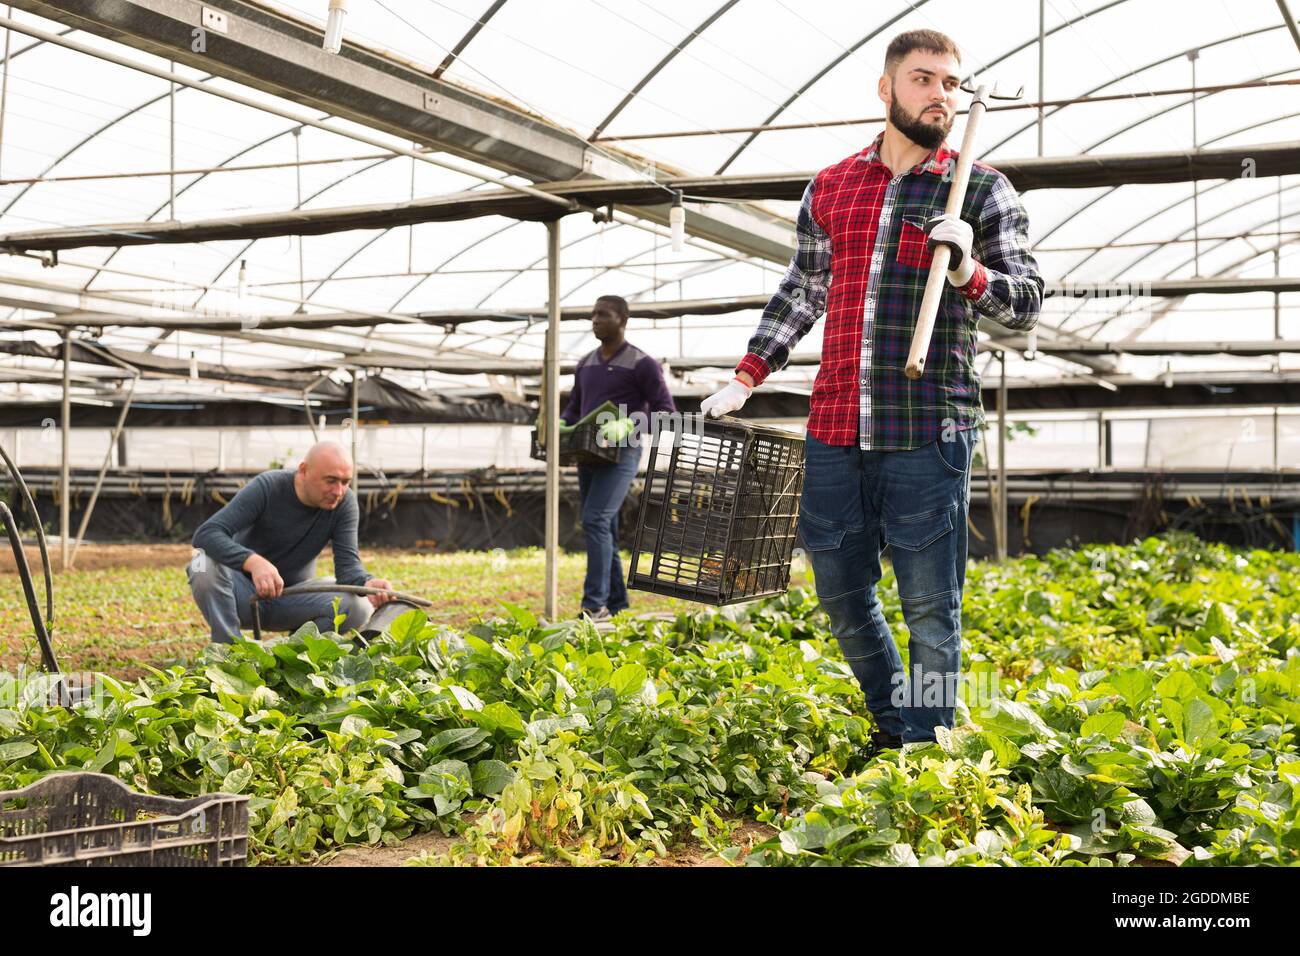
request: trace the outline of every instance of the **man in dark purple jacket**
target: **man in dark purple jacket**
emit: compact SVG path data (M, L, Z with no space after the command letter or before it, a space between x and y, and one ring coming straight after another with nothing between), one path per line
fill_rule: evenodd
M623 297L608 295L599 297L592 311L592 330L601 345L578 361L571 395L561 417L570 426L607 401L618 408L621 416L645 422L652 413L676 411L659 363L624 339L629 307ZM579 465L581 516L588 556L582 603L583 613L599 621L628 607L627 591L618 545L618 516L640 462L640 430L621 442L618 462L600 466Z

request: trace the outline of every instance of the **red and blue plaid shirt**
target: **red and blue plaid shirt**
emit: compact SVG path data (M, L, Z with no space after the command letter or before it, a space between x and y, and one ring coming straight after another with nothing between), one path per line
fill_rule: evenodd
M871 146L818 173L805 190L797 221L797 248L789 268L770 302L737 370L749 373L756 385L788 363L791 350L823 313L827 314L820 365L810 402L809 433L826 444L881 451L910 450L938 439L945 429L966 429L983 424L980 383L975 367L977 317L982 314L1013 330L1030 330L1038 320L1044 284L1029 248L1027 219L1017 193L1005 176L985 164L973 162L961 217L973 226L974 275L960 291L946 283L921 379L907 379L905 367L931 260L924 223L944 211L957 154L943 145L924 162L898 177L879 159L880 136Z

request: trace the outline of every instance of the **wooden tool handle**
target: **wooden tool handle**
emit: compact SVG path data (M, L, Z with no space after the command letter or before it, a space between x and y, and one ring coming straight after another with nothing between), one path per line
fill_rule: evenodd
M923 373L952 252L947 245L940 245L933 251L932 262L914 332L905 372L908 379L917 381ZM979 119L984 114L986 87L981 86L975 94L971 104L957 164L944 212L959 214L963 205L974 155L975 134Z

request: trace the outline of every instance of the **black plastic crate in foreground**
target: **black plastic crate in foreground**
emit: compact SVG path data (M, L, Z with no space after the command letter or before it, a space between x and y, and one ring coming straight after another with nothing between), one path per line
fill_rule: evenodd
M147 795L134 792L117 779L102 773L53 773L20 790L0 792L0 866L136 867L141 866L185 866L192 867L245 866L247 856L248 796L213 793L186 799Z
M598 433L598 426L592 421L575 426L572 430L559 432L560 466L572 466L580 464L602 465L617 462L619 455L619 445L602 445ZM538 431L534 429L532 433L532 449L530 457L536 460L546 461L545 450L540 443Z
M655 428L635 536L629 587L714 605L726 605L787 591L803 478L804 440L790 432L731 419L716 420L695 416L660 420Z

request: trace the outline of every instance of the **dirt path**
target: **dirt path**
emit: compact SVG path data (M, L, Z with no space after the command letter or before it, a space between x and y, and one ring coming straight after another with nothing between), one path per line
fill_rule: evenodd
M91 571L111 569L132 569L174 567L183 567L193 553L190 544L101 544L85 543L78 551L74 567L77 571ZM35 575L39 577L40 561L39 549L33 544L25 548L29 565ZM13 556L7 546L0 555L0 573L11 573L16 570ZM57 576L60 560L60 547L56 541L49 541L47 545L54 570Z
M433 831L412 836L396 846L354 847L345 849L323 865L329 867L357 867L402 866L406 860L425 852L433 854L444 853L456 842L455 838ZM652 865L662 867L723 867L731 865L704 847L694 836L689 836L672 849L668 858L657 861ZM773 836L777 831L762 823L746 820L738 822L733 832L733 844L741 847L747 852L753 846Z

